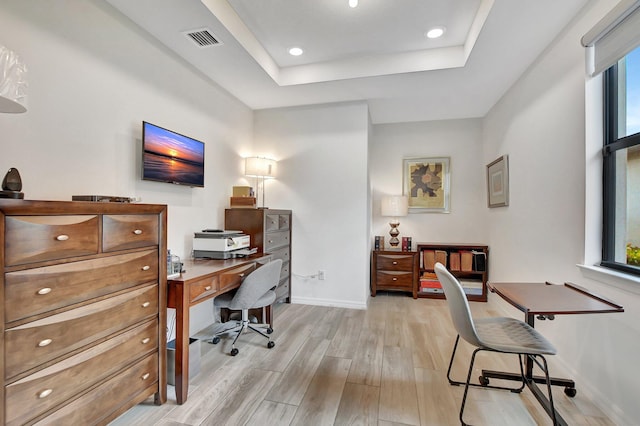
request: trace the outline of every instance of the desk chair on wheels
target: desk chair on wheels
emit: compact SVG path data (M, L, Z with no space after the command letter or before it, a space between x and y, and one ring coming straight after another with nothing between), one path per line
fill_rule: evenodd
M220 308L227 308L231 310L241 310L241 320L230 320L231 327L214 334L211 343L215 344L219 343L221 334L235 334L230 355L235 356L240 352L234 345L242 333L248 330L254 331L268 339L267 348L273 348L275 344L268 335L274 332L270 324L255 324L250 322L249 315L249 309L260 308L273 304L276 299L275 289L279 282L282 264L282 259L277 259L259 267L247 276L235 293L226 293L216 297L213 305Z
M544 371L549 399L553 424L557 424L553 403L551 387L547 363L544 355L556 355L556 348L534 329L523 321L506 317L495 317L476 319L472 317L468 302L463 289L458 280L440 263L436 263L435 271L444 291L454 326L458 334L456 338L447 373L447 377L451 385L465 385L459 418L462 425L466 425L463 419L464 409L469 387L473 386L509 390L517 393L521 392L528 380L525 376L523 365L523 357L528 357ZM518 388L509 388L489 385L487 380L482 378L479 384L470 383L476 353L484 351L513 354L518 355L522 380L522 385ZM468 371L466 382L453 381L450 375L456 351L460 337L476 348L472 354Z

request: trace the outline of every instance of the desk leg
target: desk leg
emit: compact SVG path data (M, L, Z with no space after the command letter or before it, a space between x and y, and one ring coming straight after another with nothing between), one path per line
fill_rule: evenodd
M189 295L185 293L183 285L176 285L176 334L175 375L175 387L177 404L180 405L187 401L189 372L189 366L188 362L189 358L189 301L188 299Z

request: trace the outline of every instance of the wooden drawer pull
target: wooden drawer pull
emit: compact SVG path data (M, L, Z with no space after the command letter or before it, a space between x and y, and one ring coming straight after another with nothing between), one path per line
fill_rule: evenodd
M150 374L148 373L146 373L142 375L141 379L143 380L147 380L150 376Z
M206 286L205 289L205 291L207 291L211 290L212 287L210 286Z
M144 265L146 266L142 267L143 272L144 271L148 271L150 268L150 266L148 265Z
M244 273L240 273L239 275L238 273L239 278L244 278L245 274Z
M147 337L147 338L142 339L141 343L144 344L145 344L149 343L150 339L150 338Z
M146 308L150 306L150 302L147 301L147 302L142 303L141 307L142 306L144 308Z
M392 278L393 281L397 281L397 278L395 277Z
M53 389L47 389L42 391L38 394L38 398L42 399L45 398L50 395L53 391Z
M57 241L67 241L69 238L69 236L64 234L60 235L59 234L56 238Z
M143 230L137 229L132 232L136 235L140 235L144 232L142 231Z
M393 265L397 265L399 263L397 261L393 261L392 263Z
M38 343L38 347L43 347L47 346L52 343L52 339L44 339Z
M47 287L46 287L37 291L37 294L40 295L45 295L51 292L52 289Z

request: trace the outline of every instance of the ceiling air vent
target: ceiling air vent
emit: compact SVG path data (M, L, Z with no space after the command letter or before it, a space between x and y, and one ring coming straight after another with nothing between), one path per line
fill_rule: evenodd
M207 47L222 44L208 29L200 29L198 30L188 31L184 33L185 35L200 47Z

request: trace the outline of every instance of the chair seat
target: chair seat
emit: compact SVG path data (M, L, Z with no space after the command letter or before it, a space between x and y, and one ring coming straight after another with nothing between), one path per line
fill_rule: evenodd
M258 300L251 306L247 307L237 307L232 303L235 293L225 293L219 296L214 299L214 306L222 308L237 309L237 310L259 308L270 305L274 303L276 299L276 295L275 291L269 290L264 295L260 296Z
M474 319L475 326L477 334L482 343L486 348L502 352L529 354L546 354L553 355L557 352L555 347L545 338L533 328L527 324L519 320L506 317L493 317L489 318Z

